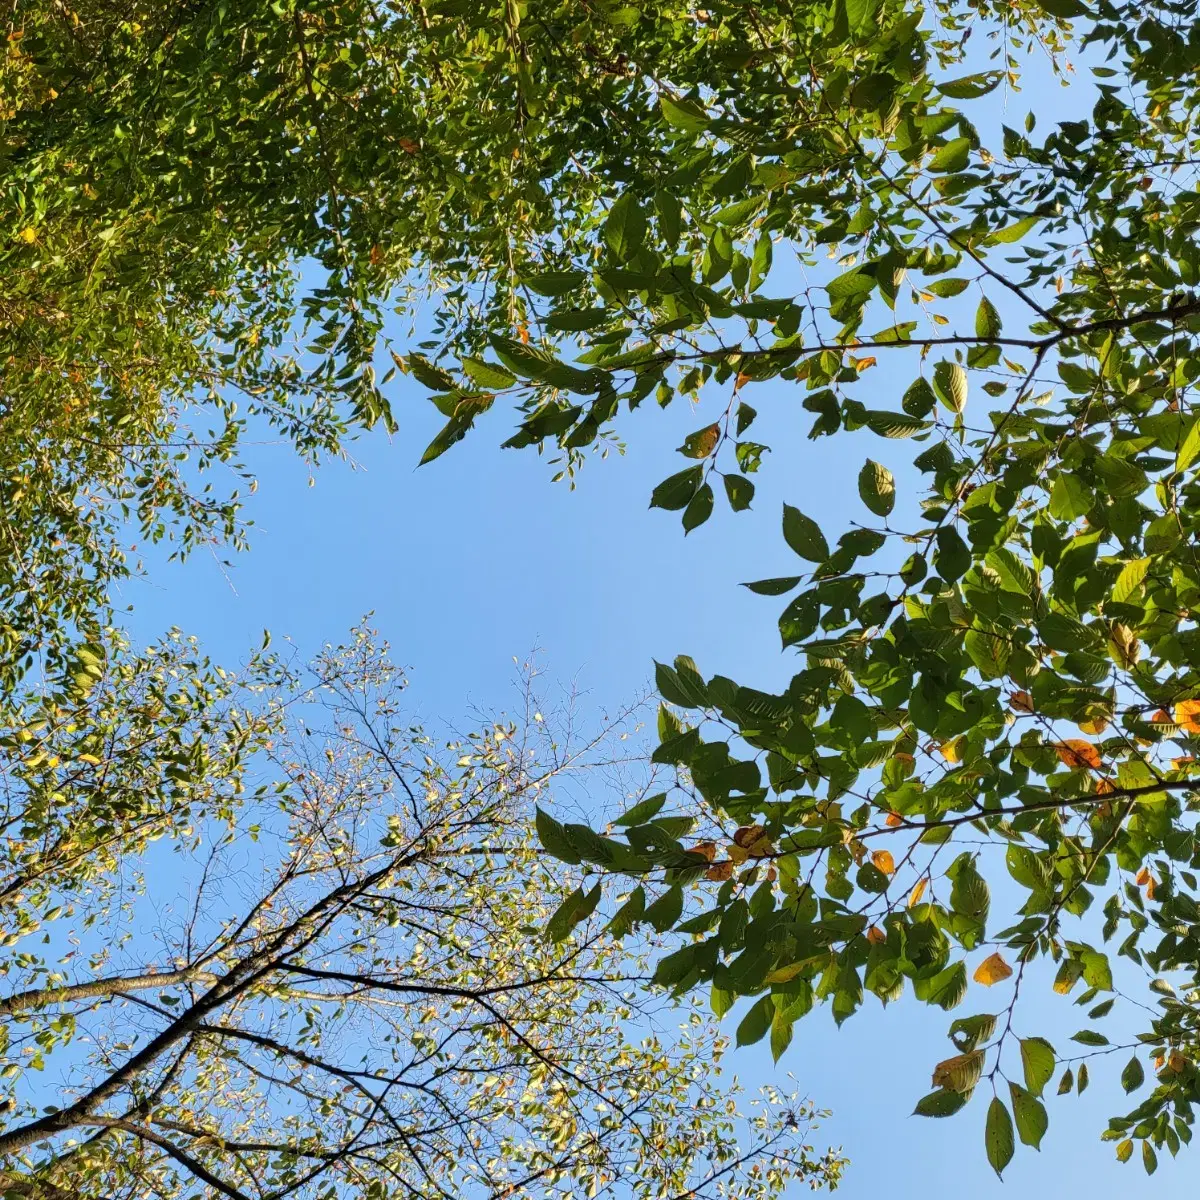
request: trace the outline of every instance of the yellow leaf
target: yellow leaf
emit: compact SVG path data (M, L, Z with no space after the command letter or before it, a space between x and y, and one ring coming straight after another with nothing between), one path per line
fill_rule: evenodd
M749 857L749 851L735 843L730 845L727 850L730 861L734 864L739 865L745 862Z
M917 883L912 890L908 902L908 907L911 908L920 903L926 889L928 881L927 878L922 878Z
M1183 1073L1189 1064L1189 1060L1181 1053L1177 1050L1171 1050L1168 1056L1167 1063L1171 1070L1177 1073Z
M1079 723L1079 727L1082 732L1092 735L1099 735L1103 733L1108 725L1107 719L1101 717Z
M932 1086L960 1092L968 1092L978 1082L984 1059L984 1050L975 1050L970 1052L954 1056L937 1064L932 1075Z
M939 748L940 752L946 761L951 764L958 764L961 760L961 739L955 739L941 745Z
M1174 722L1189 733L1200 733L1200 700L1187 700L1177 703L1174 707Z
M974 981L985 986L991 986L1012 976L1013 970L999 953L994 953L982 962L976 970L973 976Z
M886 850L879 850L871 853L871 862L876 868L886 875L892 875L895 871L895 866L892 854Z
M1093 744L1082 739L1067 739L1062 742L1056 743L1054 748L1060 760L1068 767L1072 769L1095 769L1101 767L1101 757L1099 751Z
M96 766L101 765L101 760L95 755L85 753L77 756L77 761Z

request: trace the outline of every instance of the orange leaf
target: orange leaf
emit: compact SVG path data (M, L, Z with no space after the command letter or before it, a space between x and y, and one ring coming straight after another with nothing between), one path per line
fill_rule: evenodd
M1069 768L1076 769L1099 768L1101 764L1101 757L1099 752L1093 744L1082 739L1068 739L1055 744L1054 748L1060 760Z
M730 860L725 860L709 867L705 874L706 880L723 882L733 877L734 863Z
M881 944L886 942L886 934L877 926L871 926L866 935L868 942L872 944Z
M889 812L885 822L886 826L893 828L901 826L904 819L901 815L895 812Z
M1034 709L1033 701L1031 695L1025 691L1016 691L1009 699L1009 704L1012 709L1019 712L1032 713Z
M1138 886L1145 886L1152 878L1148 868L1144 867L1136 874L1135 881Z
M912 890L908 902L908 908L914 907L921 901L927 886L928 881L927 878L921 878L917 883Z
M716 857L717 849L715 842L710 841L707 841L696 844L690 848L690 852L703 855L709 863L712 863Z
M892 875L896 871L892 854L886 850L880 850L871 853L871 861L876 868L886 875Z
M1096 779L1095 790L1095 794L1109 794L1115 791L1115 787L1110 780L1103 778Z
M1171 759L1173 768L1177 770L1182 770L1196 761L1194 756L1190 755L1186 755Z
M1146 898L1149 900L1153 900L1155 896L1156 885L1156 881L1152 876L1146 886Z
M994 953L983 961L976 970L973 976L974 981L985 986L991 986L1008 978L1013 974L1012 969L999 953Z
M1174 722L1189 733L1200 733L1200 700L1187 700L1177 703L1174 707Z
M1157 724L1172 725L1176 723L1172 718L1170 714L1163 709L1158 709L1149 719L1149 724Z

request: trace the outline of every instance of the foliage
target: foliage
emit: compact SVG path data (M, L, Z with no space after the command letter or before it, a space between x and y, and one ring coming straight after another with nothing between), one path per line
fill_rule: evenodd
M787 600L778 628L804 665L781 695L702 675L689 658L661 669L660 763L678 768L683 792L724 820L723 837L689 845L680 821L644 809L617 838L541 820L547 850L616 873L650 875L617 922L683 934L657 976L677 992L708 983L717 1014L754 996L737 1036L785 1051L794 1020L825 999L841 1022L871 993L956 1008L976 986L1010 989L999 1013L960 1017L919 1114L951 1116L987 1076L986 1152L997 1171L1047 1129L1042 1094L1066 1053L1017 1023L1016 992L1039 958L1058 963L1057 991L1079 990L1097 1023L1115 1000L1117 958L1149 973L1157 1007L1121 1080L1139 1099L1104 1135L1148 1167L1189 1137L1200 1057L1195 741L1200 732L1198 520L1200 435L1191 409L1200 325L1196 111L1200 37L1189 0L1026 0L917 6L909 0L600 3L252 4L232 0L168 11L19 4L5 68L5 363L4 512L14 531L3 584L11 663L57 619L78 624L122 565L120 504L134 504L149 536L238 536L234 508L196 495L176 457L185 407L201 399L226 419L199 454L234 460L237 394L311 453L338 447L347 422L389 421L386 387L414 379L447 420L424 460L442 456L500 396L515 400L520 425L506 445L552 447L560 475L573 476L589 448L611 446L623 409L724 392L650 501L697 530L721 501L745 511L769 447L752 439L754 389L801 387L813 434L877 438L848 489L871 516L847 532L786 507L782 537L798 558L793 574L748 585ZM998 105L1039 56L1086 98L1088 118L994 129ZM437 296L429 337L376 379L376 350L388 304L408 312L427 283ZM600 898L582 890L555 919L555 938ZM992 896L1020 892L1005 929L988 926ZM885 362L906 385L894 402L875 397ZM1090 1027L1075 1036L1087 1056L1117 1049ZM1060 1090L1087 1086L1087 1058L1062 1073ZM910 470L893 459L906 438L921 445Z
M8 1088L0 1146L5 1194L46 1198L133 1195L434 1197L536 1194L776 1196L793 1177L836 1185L841 1159L814 1154L804 1141L815 1112L807 1103L773 1092L743 1108L720 1074L723 1041L696 1006L652 1003L639 984L640 962L577 915L554 941L529 938L564 895L563 879L529 842L529 805L616 758L607 729L591 741L551 740L545 721L499 722L439 746L403 714L403 679L363 629L347 647L327 650L309 669L265 654L238 680L206 667L179 641L137 657L115 650L84 698L56 694L6 747L8 801L30 844L10 846L0 894L7 948L0 1022ZM152 950L135 930L153 920Z

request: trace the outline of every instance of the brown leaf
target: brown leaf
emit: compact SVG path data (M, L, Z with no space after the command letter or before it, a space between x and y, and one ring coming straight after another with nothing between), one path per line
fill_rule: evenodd
M1082 739L1067 739L1053 746L1060 760L1071 769L1098 769L1101 765L1101 757L1099 751L1093 744Z
M1018 690L1009 699L1009 706L1015 711L1027 713L1034 713L1034 704L1031 696L1028 692Z
M998 951L985 959L977 968L973 976L974 981L985 986L991 986L1008 978L1013 974L1013 970Z
M730 860L724 860L709 867L704 875L707 880L721 882L728 880L732 877L734 869L734 863Z
M1167 1064L1171 1070L1178 1074L1183 1073L1190 1064L1189 1060L1181 1053L1177 1050L1171 1050L1167 1059Z
M690 852L703 855L708 862L712 863L716 857L717 849L715 842L711 841L706 841L694 845L690 848Z
M757 841L764 832L764 827L758 824L739 827L735 832L733 840L735 845L745 848Z

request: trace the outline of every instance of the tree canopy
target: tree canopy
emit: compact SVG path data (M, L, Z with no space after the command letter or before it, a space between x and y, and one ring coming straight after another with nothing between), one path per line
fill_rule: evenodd
M13 718L27 721L3 741L7 841L0 879L5 947L0 1015L6 1121L0 1132L0 1188L31 1200L96 1200L113 1195L262 1197L454 1197L717 1194L767 1200L794 1178L837 1185L842 1159L810 1150L812 1104L778 1091L742 1102L719 1068L726 1043L696 1005L662 1004L646 993L644 957L603 938L532 938L563 895L563 878L532 844L530 802L619 764L620 721L583 740L529 714L528 722L493 721L455 741L436 738L410 723L402 677L366 628L308 665L263 651L238 678L210 666L179 636L139 656L111 641L109 661ZM600 899L594 887L567 900L579 916Z
M707 674L687 656L661 667L660 764L677 769L679 797L636 807L613 837L541 815L540 840L552 855L615 876L617 934L646 925L679 935L656 978L680 995L703 985L718 1016L747 996L737 1038L786 1051L794 1022L824 1001L841 1023L872 994L964 1009L918 1113L947 1118L981 1090L988 1105L986 1154L997 1171L1047 1132L1046 1086L1082 1090L1098 1060L1133 1053L1119 1080L1132 1097L1103 1135L1147 1167L1188 1140L1200 1083L1198 770L1200 426L1191 411L1200 327L1197 110L1200 34L1190 0L1019 0L1006 4L867 0L600 3L244 4L229 1L155 10L18 5L5 67L5 489L11 545L3 596L13 660L91 613L125 563L126 510L151 537L239 537L234 499L203 491L191 468L235 459L244 413L280 425L309 456L335 451L352 426L393 421L389 396L425 391L447 421L423 461L441 458L497 400L514 405L518 425L505 446L548 448L572 478L590 451L641 429L638 405L696 399L713 410L679 449L685 462L649 498L696 531L719 503L746 510L770 448L754 439L755 405L802 403L815 437L877 438L852 486L863 507L855 524L785 506L781 532L796 569L747 586L787 602L777 622L800 670L781 694ZM1057 965L1048 983L1089 1010L1075 1050L1049 1044L1017 995L1045 958ZM1001 123L1026 78L1060 79L1082 115ZM1130 1046L1101 1031L1125 984L1146 973L1151 1009ZM387 310L414 313L427 296L430 315L416 348L385 344ZM596 925L577 896L554 919L554 936ZM673 816L716 819L700 844ZM211 438L187 431L213 413Z

